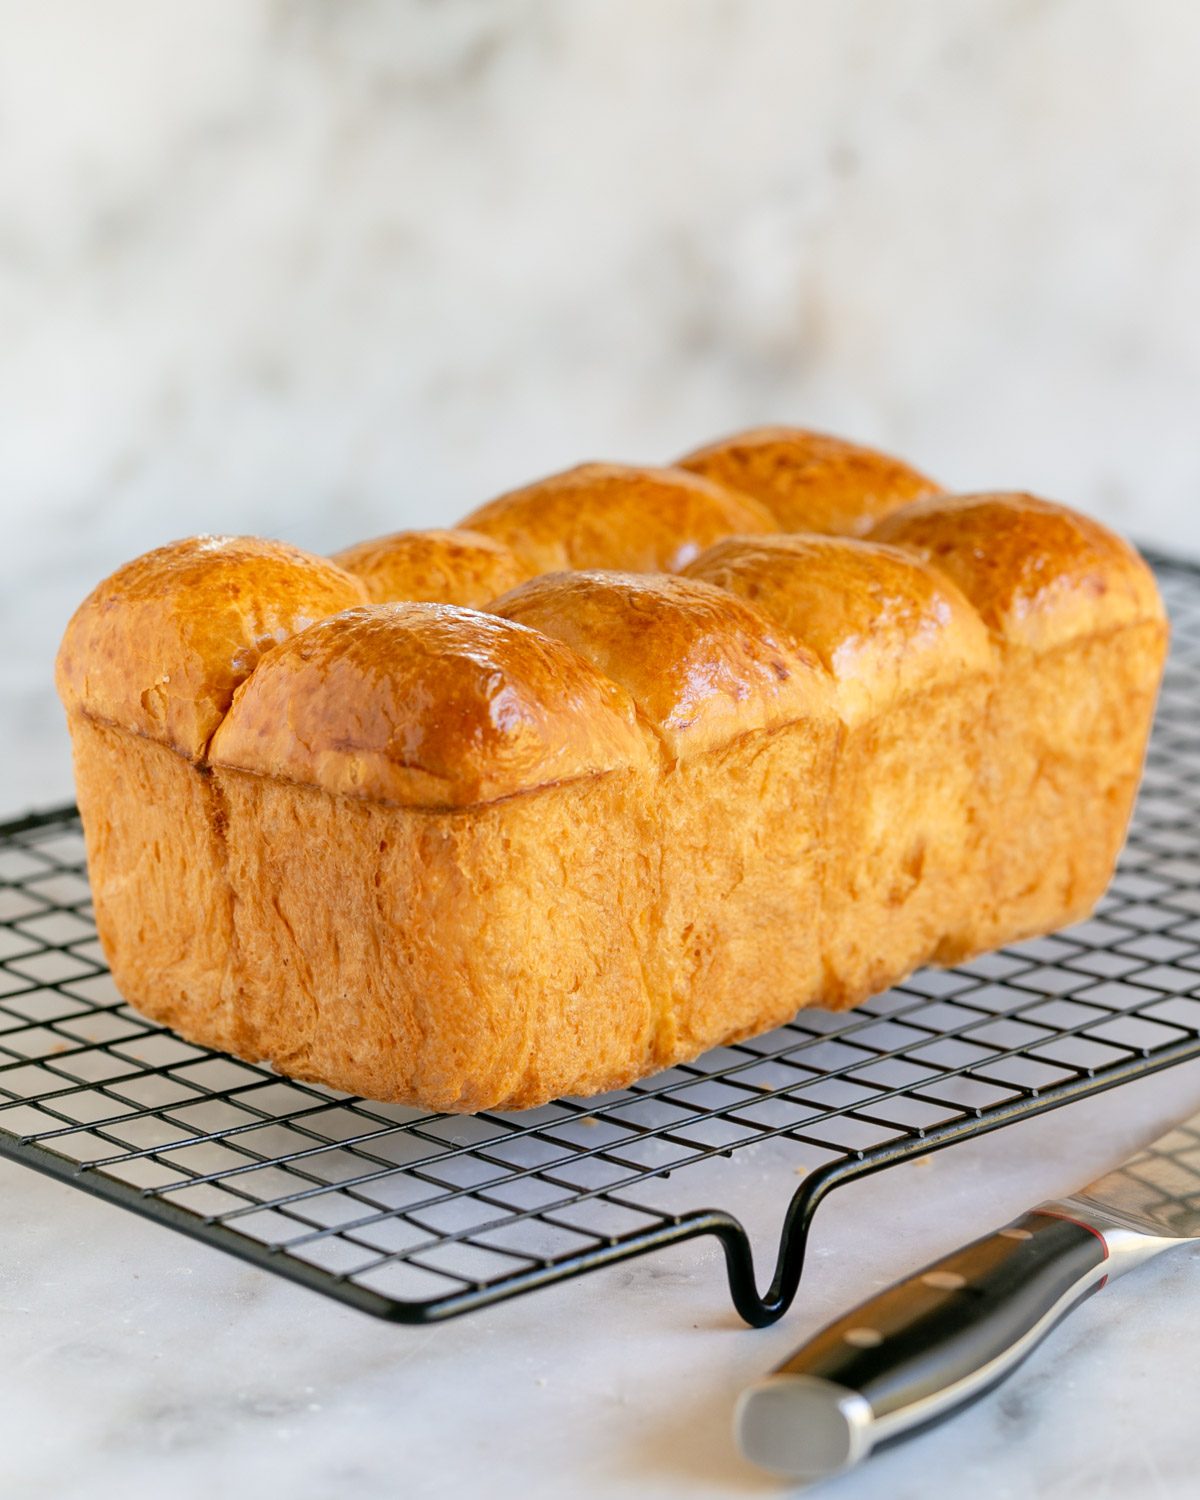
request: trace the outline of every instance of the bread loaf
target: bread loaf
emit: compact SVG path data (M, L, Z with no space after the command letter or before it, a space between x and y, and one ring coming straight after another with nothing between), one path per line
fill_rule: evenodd
M669 470L589 465L499 498L450 531L399 534L319 560L278 543L201 537L149 553L103 582L72 618L58 658L58 684L69 717L98 927L116 982L131 1003L190 1038L356 1093L440 1110L512 1109L605 1089L783 1021L804 1005L850 1006L927 962L948 962L1082 916L1104 891L1129 819L1165 649L1166 623L1150 571L1123 541L1062 507L1014 495L945 496L905 464L829 439L777 429L728 440Z

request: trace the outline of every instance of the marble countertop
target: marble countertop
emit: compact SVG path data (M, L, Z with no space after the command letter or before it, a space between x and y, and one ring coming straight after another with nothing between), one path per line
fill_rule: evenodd
M792 1312L772 1330L748 1331L731 1312L718 1247L698 1241L429 1329L385 1325L14 1164L0 1163L0 1289L2 1482L5 1495L60 1500L206 1500L214 1494L374 1500L420 1496L562 1497L748 1497L786 1493L789 1488L741 1462L732 1443L729 1415L738 1391L844 1306L1048 1195L1071 1189L1200 1101L1200 1065L1187 1065L841 1188L818 1213L803 1290ZM825 1486L833 1500L923 1500L1146 1496L1182 1499L1195 1493L1193 1317L1200 1315L1200 1268L1195 1251L1183 1246L1083 1304L1004 1387L948 1424ZM741 1172L738 1210L754 1235L762 1267L773 1256L780 1216L795 1179L763 1159Z

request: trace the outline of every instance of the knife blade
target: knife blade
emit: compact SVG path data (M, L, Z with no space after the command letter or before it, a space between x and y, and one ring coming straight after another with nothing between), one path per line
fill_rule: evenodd
M1200 1238L1200 1116L1183 1121L1109 1173L1069 1197L1045 1202L1002 1228L923 1268L831 1323L768 1376L742 1393L735 1410L735 1437L744 1455L759 1466L808 1482L849 1469L871 1454L949 1417L1004 1380L1072 1308L1122 1274L1172 1247Z

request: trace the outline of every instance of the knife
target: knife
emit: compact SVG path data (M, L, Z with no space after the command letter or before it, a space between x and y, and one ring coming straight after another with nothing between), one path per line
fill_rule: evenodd
M1077 1194L1042 1204L1003 1228L956 1251L870 1299L826 1327L771 1374L742 1393L735 1411L735 1436L744 1455L757 1464L790 1477L812 1481L850 1468L872 1453L949 1417L1004 1380L1073 1307L1120 1275L1165 1250L1200 1237L1200 1113Z

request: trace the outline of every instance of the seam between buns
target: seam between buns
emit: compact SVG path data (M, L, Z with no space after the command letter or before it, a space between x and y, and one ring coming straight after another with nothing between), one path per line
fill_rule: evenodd
M636 767L619 766L584 772L578 775L544 782L496 797L463 803L415 803L389 798L358 794L328 787L317 781L297 778L222 762L198 768L247 776L288 786L302 787L359 805L388 807L435 814L468 813L495 806L557 788L586 783Z
M82 702L77 702L68 712L68 716L75 714L93 724L103 726L130 735L161 747L198 769L204 769L207 764L203 756L196 756L183 749L173 740L152 734L142 727L132 725L96 711Z

